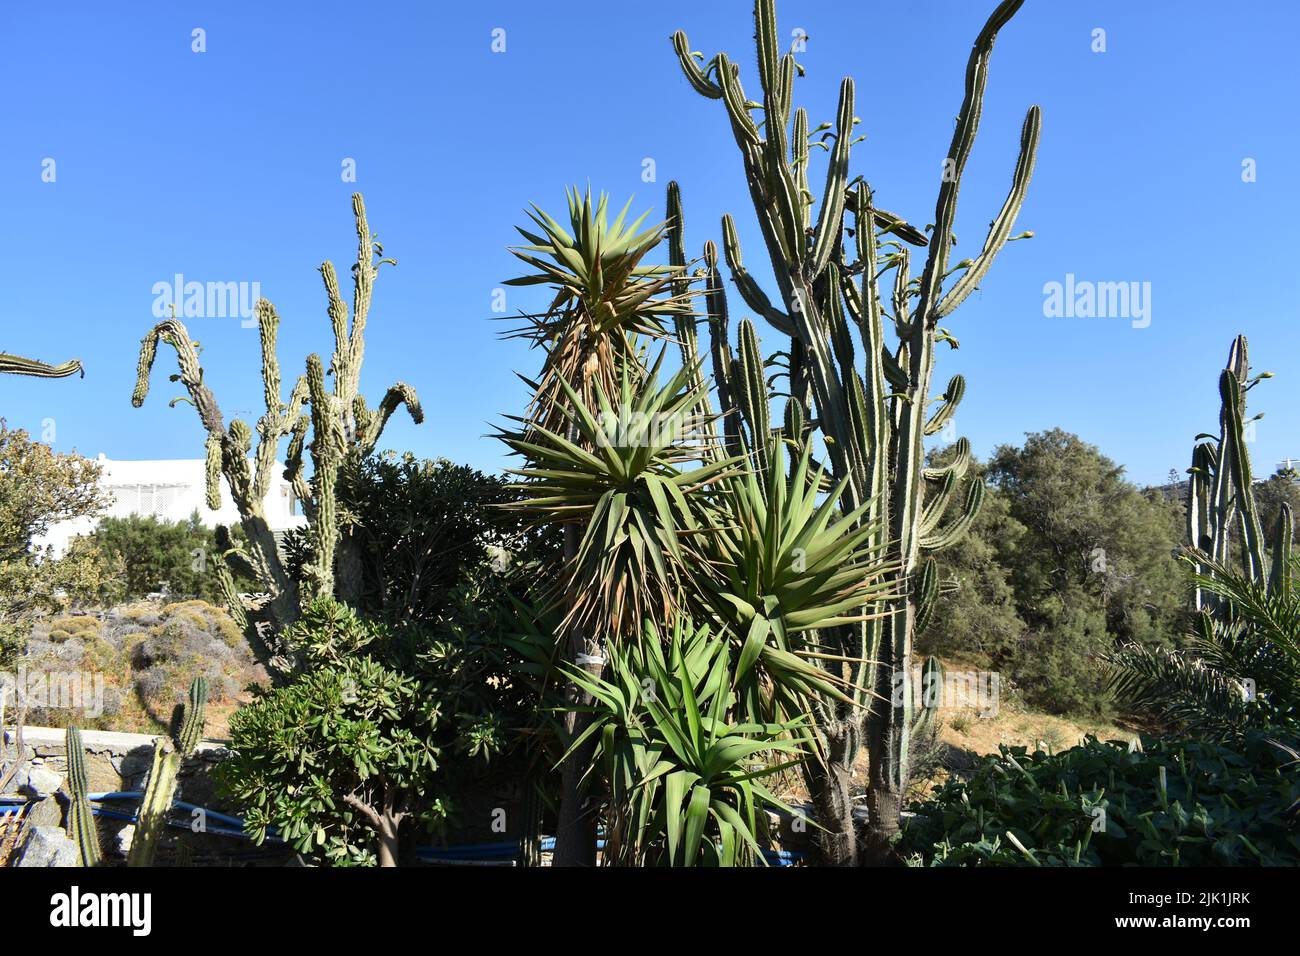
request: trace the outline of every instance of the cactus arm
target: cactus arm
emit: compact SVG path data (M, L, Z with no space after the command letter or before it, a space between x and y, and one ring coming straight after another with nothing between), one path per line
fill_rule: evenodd
M946 549L961 539L967 532L977 516L982 505L985 491L984 483L976 477L968 483L968 491L962 512L949 525L933 534L921 537L919 543L922 550L928 552Z
M1272 562L1269 580L1269 591L1283 601L1289 600L1292 592L1294 570L1293 557L1293 547L1294 525L1292 510L1288 502L1282 502L1272 537Z
M672 43L684 74L694 89L703 96L713 99L718 99L724 96L719 86L708 79L705 71L701 70L690 48L688 38L683 31L678 30L673 34Z
M1020 153L1018 158L1011 189L998 215L991 225L981 253L941 300L938 307L938 315L942 317L954 311L980 283L992 265L994 259L1007 243L1019 212L1025 199L1034 169L1041 124L1041 109L1036 105L1029 109L1022 128Z
M689 385L700 397L696 408L704 438L711 449L717 450L715 417L705 380L696 329L696 314L684 309L674 313L675 332L682 358L683 367L691 369ZM674 298L686 303L691 294L685 251L684 220L680 189L677 181L670 181L667 190L667 205L668 217L666 229L669 251L669 265L678 273L673 283Z
M952 418L965 393L965 381L963 376L957 374L951 378L945 393L941 397L942 405L930 418L924 426L923 433L928 436L935 434L942 430Z
M724 256L733 280L745 303L783 335L794 335L794 326L789 316L773 306L769 298L745 267L738 237L732 217L727 213L722 220Z
M1221 468L1225 467L1229 475L1243 538L1242 557L1247 578L1258 581L1264 578L1263 541L1254 495L1250 459L1245 443L1244 426L1245 398L1241 382L1233 370L1225 369L1221 376L1220 388L1225 419L1224 442L1220 449Z
M164 737L156 738L149 778L139 811L137 826L128 855L128 867L152 866L176 796L179 774L184 758L193 753L202 736L208 687L206 678L199 676L192 681L180 728L174 741Z
M406 383L398 382L389 388L359 439L359 444L363 454L369 454L376 446L384 428L393 413L402 405L406 406L413 421L418 425L424 421L424 413L414 388Z
M729 344L729 314L726 295L718 265L716 245L710 240L704 247L705 270L705 288L704 299L707 311L712 365L722 418L724 444L727 456L738 457L744 454L740 434L740 413L732 371L735 359Z
M927 328L934 329L941 314L937 307L942 280L947 269L957 202L962 176L978 130L992 49L998 33L1023 4L1023 0L1003 0L995 10L976 39L967 66L965 96L949 150L937 201L933 237L920 285L919 316Z
M155 741L152 761L145 792L138 813L136 829L131 841L127 862L129 867L145 867L153 865L157 849L166 826L175 794L178 773L181 761L171 741L164 737L158 737Z
M80 373L84 378L84 370L80 359L75 359L56 365L52 365L9 353L0 352L0 373L14 374L44 378L63 378Z
M920 532L923 537L930 534L937 526L942 519L957 487L958 479L954 472L948 471L937 481L938 487L933 493L926 496L926 500L920 521Z
M854 84L852 78L845 78L841 85L837 119L835 145L831 152L823 198L823 203L814 236L811 264L812 274L819 274L826 266L832 250L838 242L842 228L854 116Z
M71 727L66 730L65 747L68 770L67 783L70 803L69 812L69 829L78 849L81 866L88 867L97 865L102 859L97 830L88 796L88 781L85 766L84 749L80 729Z
M933 617L939 593L939 589L937 563L933 557L927 557L922 566L921 572L917 580L915 601L917 606L917 612L915 626L918 635L926 631ZM929 658L925 664L927 669L934 658Z
M954 458L946 466L924 469L923 478L933 481L943 479L946 474L952 473L959 480L965 476L972 461L970 444L968 439L961 437L956 441Z

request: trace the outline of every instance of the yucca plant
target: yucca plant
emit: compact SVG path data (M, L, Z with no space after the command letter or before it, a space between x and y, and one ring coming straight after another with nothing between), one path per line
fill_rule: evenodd
M741 643L736 677L755 694L770 683L787 705L818 693L845 698L856 690L865 660L822 651L817 631L877 618L870 610L893 593L880 558L867 547L877 529L862 520L870 502L846 513L840 509L846 482L838 482L827 495L818 494L824 470L811 468L811 447L806 445L787 476L783 442L774 442L769 452L769 472L761 478L753 470L728 478L723 487L724 518L708 538L710 561L718 576L703 588L716 616ZM766 671L762 681L749 680L754 669ZM831 661L830 667L811 665L810 660ZM794 704L796 712L806 709L805 704Z
M558 380L567 403L556 407L568 425L558 432L538 423L517 433L501 433L502 440L528 461L525 468L512 470L522 480L510 486L522 497L509 507L530 514L540 523L574 524L581 529L578 546L558 579L567 613L565 625L612 637L635 632L645 618L663 619L671 612L690 569L691 540L701 534L701 504L689 497L729 475L736 463L727 459L686 467L700 453L689 443L690 415L699 393L688 385L690 370L682 369L661 386L657 377L662 357L643 375L623 362L617 393L610 397L599 383L592 388L595 405L590 407L567 381Z
M739 722L735 720L737 675L734 656L709 628L679 617L665 636L649 621L641 639L610 646L606 678L570 666L569 673L593 698L591 721L573 748L589 737L597 742L592 769L601 768L609 787L605 860L608 865L741 866L758 862L767 832L767 807L791 810L760 782L799 762L803 755L798 740L806 722L803 718L767 723Z
M535 205L528 214L540 232L517 228L529 244L512 249L512 253L537 271L505 281L508 286L549 285L556 291L546 312L524 316L526 325L508 334L545 348L547 355L533 389L529 421L555 429L563 426L563 407L566 403L565 384L577 392L588 407L594 406L597 386L610 396L619 392L619 370L638 355L634 343L638 337L661 337L667 334L666 318L689 310L689 295L675 292L672 279L682 272L670 266L642 264L646 256L664 237L666 227L661 223L643 228L648 212L627 223L630 199L610 222L607 196L602 192L594 201L589 189L581 195L576 187L567 190L569 229Z
M545 312L525 316L525 326L510 333L544 349L546 355L536 381L525 379L532 391L521 440L551 442L536 427L562 438L579 451L593 452L590 436L584 439L568 407L574 395L587 410L599 408L597 389L607 397L619 395L625 370L636 380L644 358L636 342L665 335L669 316L676 322L688 307L689 291L680 289L683 268L642 264L666 232L663 224L643 228L646 216L627 222L628 205L610 222L606 195L593 199L590 190L581 195L576 188L568 191L569 229L534 205L530 218L540 231L518 230L529 243L511 251L535 271L508 281L513 285L549 285L555 292ZM559 865L589 865L595 863L595 820L582 812L578 765L589 754L581 754L563 767L555 863ZM564 659L599 673L599 637L579 623L585 614L580 610L565 616L568 623L561 637ZM565 523L564 554L567 567L577 567L584 526L580 520ZM564 726L568 735L580 733L582 716L576 709L565 716ZM568 683L570 703L582 702L577 685ZM578 595L577 589L565 588L567 595Z

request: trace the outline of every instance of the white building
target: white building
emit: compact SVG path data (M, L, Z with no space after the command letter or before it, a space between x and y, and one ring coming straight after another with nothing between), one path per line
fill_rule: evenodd
M102 453L96 459L101 468L100 486L112 503L97 516L79 518L54 524L35 544L42 549L51 544L57 557L62 555L73 537L91 533L102 516L126 517L130 515L155 516L161 520L185 521L197 510L201 520L206 526L238 524L239 517L224 477L221 481L221 508L215 512L206 505L206 462L201 459L118 461L109 459ZM270 489L264 504L267 522L274 533L306 524L290 485L282 479L283 465L277 462L273 468Z

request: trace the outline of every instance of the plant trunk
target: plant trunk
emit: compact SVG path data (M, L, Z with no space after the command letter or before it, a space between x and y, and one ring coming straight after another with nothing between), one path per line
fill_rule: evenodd
M857 839L852 810L851 786L852 768L833 758L828 767L820 768L810 782L816 815L815 823L822 829L814 829L819 862L826 866L855 866L858 862Z
M565 760L561 768L561 788L553 866L595 866L597 830L595 816L586 811L581 778L594 752L595 740L589 740ZM565 658L575 664L579 656L588 652L586 639L580 627L571 628ZM565 714L566 745L585 730L590 716L571 710ZM581 529L574 525L566 525L564 535L564 555L567 563L577 554ZM570 681L566 688L566 698L571 706L580 706L590 702L575 684ZM585 664L584 669L599 675L601 668L600 664Z
M395 818L389 814L385 814L381 819L379 830L379 844L378 859L380 867L397 867L400 854L400 818Z

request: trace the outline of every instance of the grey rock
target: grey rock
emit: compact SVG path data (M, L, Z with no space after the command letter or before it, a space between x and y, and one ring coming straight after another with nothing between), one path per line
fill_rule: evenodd
M63 783L63 776L44 766L36 765L29 769L23 791L38 797L43 797L54 794Z
M47 826L58 827L62 824L63 810L55 796L48 796L32 803L29 807L24 818L27 826L32 827Z
M123 856L127 855L131 847L136 829L135 824L127 824L120 829L115 836L117 852Z
M18 867L77 867L80 862L79 853L75 842L68 838L61 828L54 826L37 826L29 829L15 864Z

